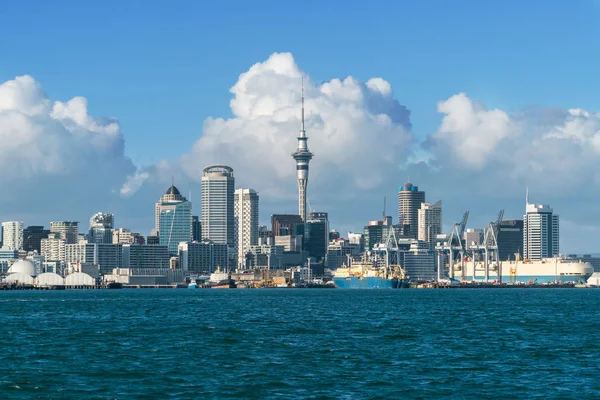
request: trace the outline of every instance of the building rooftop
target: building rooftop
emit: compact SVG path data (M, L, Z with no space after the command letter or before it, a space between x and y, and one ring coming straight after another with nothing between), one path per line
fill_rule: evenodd
M178 189L173 185L167 190L166 194L171 195L180 195L180 193Z

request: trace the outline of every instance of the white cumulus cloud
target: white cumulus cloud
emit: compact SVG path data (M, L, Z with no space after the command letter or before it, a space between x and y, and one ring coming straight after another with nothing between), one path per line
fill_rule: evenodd
M254 65L238 79L231 89L234 98L230 102L233 118L208 118L204 123L202 134L187 153L174 163L163 164L164 168L176 165L184 170L188 178L200 180L202 168L210 164L225 164L234 168L237 186L255 187L266 201L289 201L289 212L295 212L293 198L297 196L295 164L290 154L296 149L301 115L301 81L304 77L305 105L305 123L310 149L314 154L310 167L308 196L313 205L336 199L346 199L359 195L359 191L381 188L384 182L394 186L399 165L405 162L413 144L409 110L394 98L391 85L382 78L374 78L364 82L352 77L317 83L301 70L290 53L275 53L265 61Z
M29 212L47 218L84 218L97 207L110 202L113 190L119 188L127 176L135 172L135 168L124 152L124 142L118 121L112 118L97 118L89 115L86 98L76 97L66 102L50 100L42 90L41 86L32 76L24 75L0 84L0 172L0 183L5 188L0 203L6 216L11 219L20 216L27 223L48 224L46 220L27 221Z

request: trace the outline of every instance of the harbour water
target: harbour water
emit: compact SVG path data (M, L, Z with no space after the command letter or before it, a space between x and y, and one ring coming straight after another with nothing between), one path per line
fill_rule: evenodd
M187 290L149 290L0 291L0 399L59 398L114 399L193 398L303 398L336 399L449 397L456 398L592 398L600 396L600 289L391 290Z

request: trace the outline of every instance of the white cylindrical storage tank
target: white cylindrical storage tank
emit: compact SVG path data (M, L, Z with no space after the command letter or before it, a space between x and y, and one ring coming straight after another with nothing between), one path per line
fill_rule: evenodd
M55 273L44 273L40 275L35 279L35 281L37 286L61 286L65 284L64 279L59 275Z
M29 260L18 260L8 269L8 274L14 273L18 273L28 275L31 277L36 275L36 269L34 263Z
M20 273L11 273L6 277L5 282L7 283L11 283L26 284L33 285L34 283L34 278L26 274Z
M84 273L77 272L67 276L65 279L65 286L95 286L97 281L89 275Z

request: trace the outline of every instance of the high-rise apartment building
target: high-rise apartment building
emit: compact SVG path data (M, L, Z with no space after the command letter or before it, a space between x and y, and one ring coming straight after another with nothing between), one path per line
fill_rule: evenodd
M430 249L434 249L437 235L442 234L442 204L441 200L433 204L427 203L421 203L421 206L418 211L418 240L426 242L429 244Z
M58 233L58 238L64 240L65 244L78 244L78 221L52 221L50 224L50 233Z
M37 251L38 254L41 254L41 240L47 238L50 231L46 229L42 226L29 226L23 230L23 250L28 252L33 251Z
M19 250L23 249L23 222L19 221L11 221L7 222L2 222L2 234L3 238L2 245L2 250Z
M559 252L559 216L554 214L552 209L548 205L536 204L530 204L527 198L526 205L526 211L523 222L523 256L527 259L537 260L542 258L558 256Z
M51 232L47 238L41 240L41 250L40 255L47 261L65 261L65 240L61 238L59 233L54 232L54 233Z
M418 211L422 203L425 203L425 191L419 191L418 186L414 186L411 182L408 182L399 188L398 195L398 220L404 231L404 236L417 239L418 237Z
M234 180L233 169L227 166L219 165L212 165L203 169L203 174L201 182L202 188L201 196L202 200L201 208L202 238L207 239L214 243L223 243L228 245L232 250L235 246L234 197Z
M159 244L168 246L170 254L177 254L179 242L188 242L192 240L192 206L191 202L181 195L178 189L172 185L156 204L156 210L158 218L158 228Z
M234 210L234 227L236 240L235 245L235 249L238 259L238 267L244 264L246 252L250 249L250 246L254 246L258 244L259 201L259 197L255 190L251 189L235 189Z

